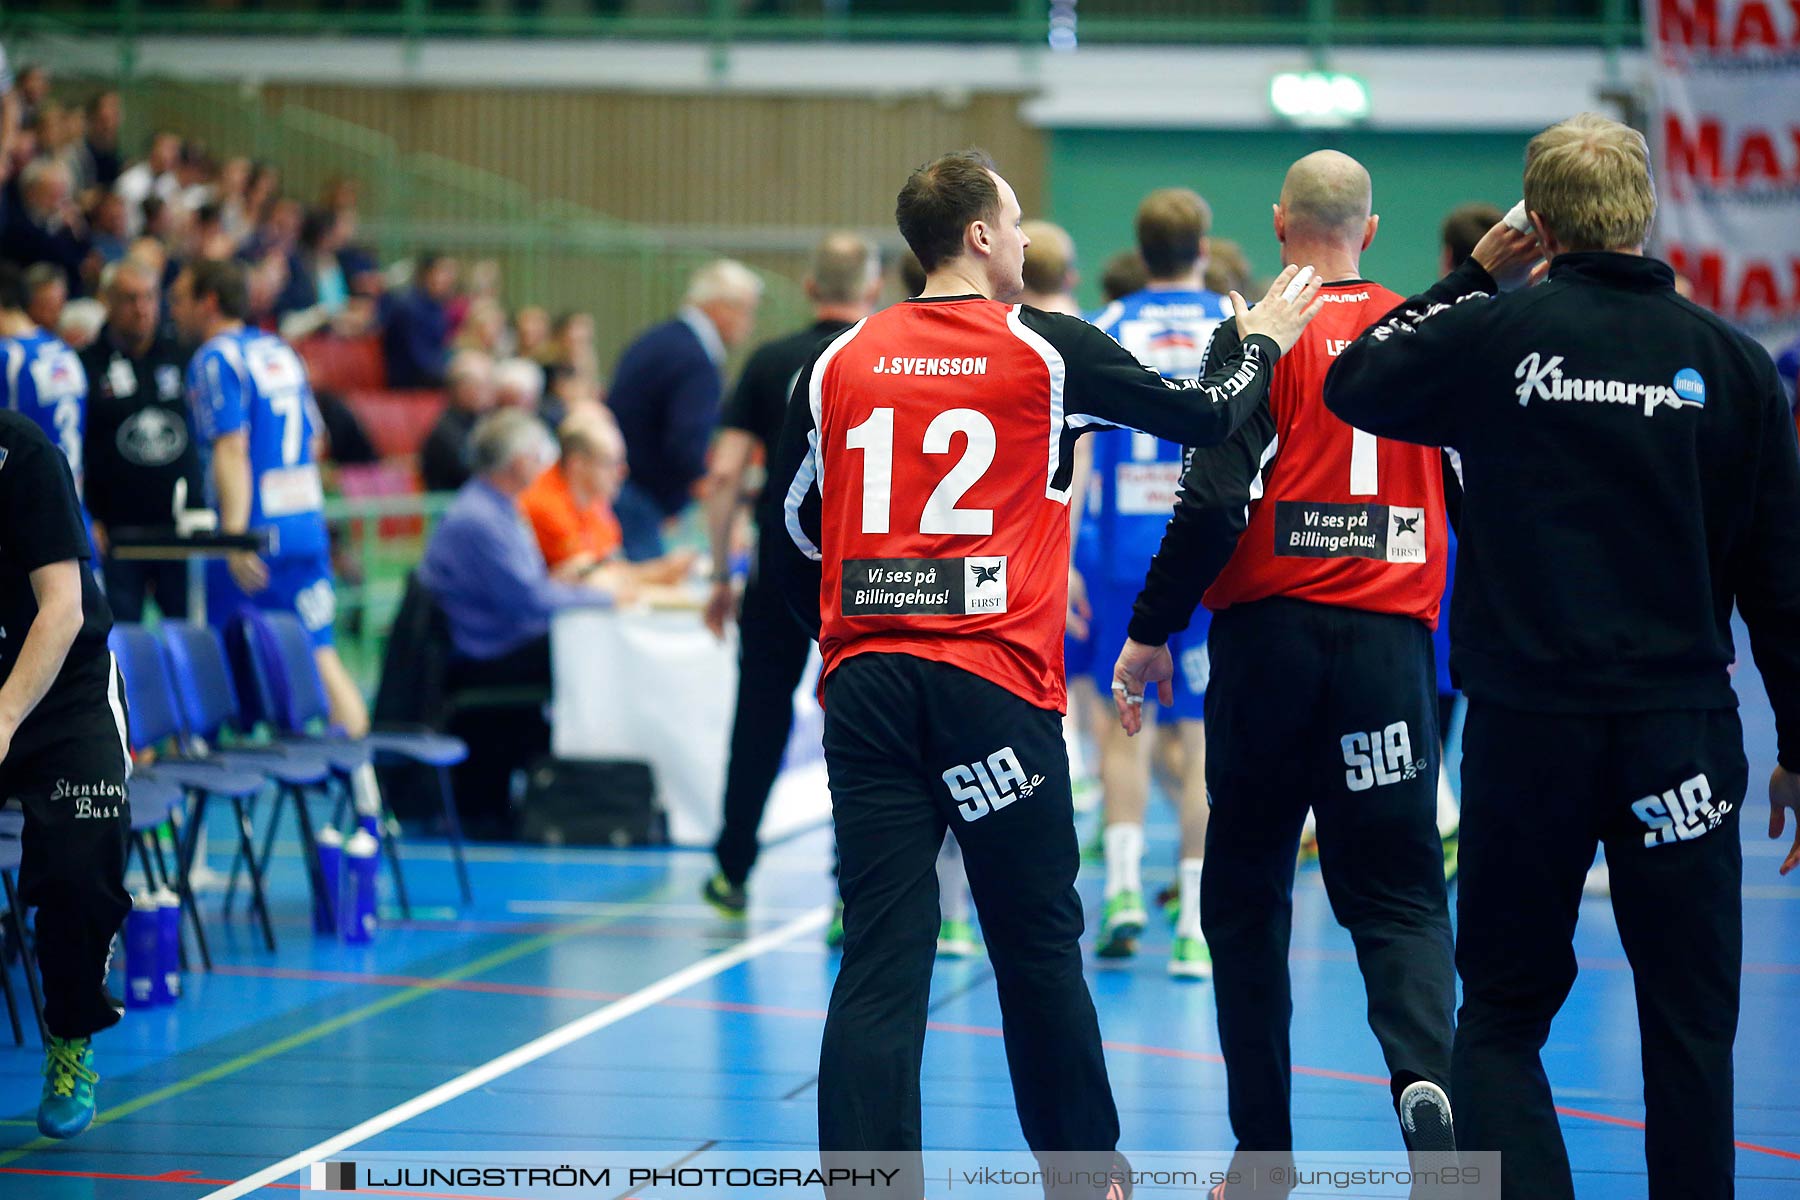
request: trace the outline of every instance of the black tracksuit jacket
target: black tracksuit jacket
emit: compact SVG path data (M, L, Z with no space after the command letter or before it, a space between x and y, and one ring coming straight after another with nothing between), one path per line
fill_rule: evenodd
M1473 261L1397 308L1343 351L1325 381L1325 403L1339 418L1379 436L1457 449L1465 488L1452 615L1452 667L1470 698L1528 712L1602 713L1735 707L1727 668L1734 658L1730 618L1734 602L1743 614L1776 717L1781 764L1800 770L1800 467L1794 427L1772 360L1760 345L1674 292L1671 268L1653 259L1614 253L1571 253L1557 257L1544 284L1503 295Z

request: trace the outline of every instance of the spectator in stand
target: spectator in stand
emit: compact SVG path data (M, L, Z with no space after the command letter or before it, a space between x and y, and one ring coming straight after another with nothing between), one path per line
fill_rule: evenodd
M155 194L146 198L142 205L138 228L141 236L155 239L166 248L172 248L181 229L181 224L177 219L178 210L174 204Z
M558 378L552 378L544 407L545 411L560 411L565 415L564 419L592 409L604 409L603 395L598 382L580 378L571 373ZM610 410L606 410L606 415L611 418Z
M1484 202L1470 202L1458 206L1447 214L1441 227L1440 277L1448 274L1470 258L1475 246L1487 232L1502 220L1503 214L1498 206Z
M748 339L753 330L763 287L759 278L741 263L723 259L704 266L691 278L683 306L675 318L648 330L622 353L608 399L626 440L630 472L616 503L628 558L637 561L662 557L665 525L679 518L694 501L694 486L705 476L707 451L722 397L722 368L729 350Z
M80 151L76 173L80 188L112 189L124 168L118 145L123 115L120 93L109 90L97 94L89 100L85 110L85 131Z
M428 251L418 258L412 285L403 292L387 297L383 334L383 346L389 385L398 388L432 388L444 385L449 358L451 322L448 306L455 292L458 273L457 260Z
M541 408L545 399L544 389L545 373L536 363L520 358L507 358L496 364L493 376L496 400L499 406L519 408L536 413L543 419Z
M1211 237L1209 241L1209 255L1203 271L1203 286L1208 290L1227 296L1233 289L1241 294L1250 294L1253 287L1253 275L1249 261L1240 244L1230 239Z
M304 210L297 201L281 197L270 205L263 220L242 247L240 253L247 261L259 261L271 255L278 255L289 261L289 271L293 271L292 260L297 256L304 219Z
M1109 303L1142 290L1149 285L1148 269L1140 253L1136 249L1118 253L1108 261L1102 273L1101 284L1103 299Z
M220 206L222 227L235 246L245 240L255 225L249 212L247 195L253 166L248 158L238 156L227 159L221 167L216 187L216 201Z
M548 369L557 363L557 348L553 342L551 319L546 309L536 305L528 305L519 309L515 317L513 330L514 352L517 356L529 359Z
M46 104L40 109L36 122L38 132L39 156L59 162L69 168L73 195L79 197L88 185L82 179L79 158L84 149L85 135L85 113L80 109L67 107L53 101Z
M34 63L23 65L16 77L16 91L19 101L18 119L20 127L28 127L34 124L40 111L48 102L51 85L51 77L47 67Z
M0 256L20 264L51 263L62 269L71 295L82 295L81 266L88 253L85 224L73 203L72 184L66 164L40 158L26 165L5 205L4 226L0 228Z
M356 240L360 224L360 181L348 176L337 176L327 185L320 205L338 214L340 235L342 244L338 252L341 267L351 293L360 297L379 297L386 285L381 275L378 260L372 249L358 244Z
M93 253L98 255L102 266L115 262L124 257L130 241L130 224L124 199L113 191L103 191L96 197L88 218Z
M215 201L210 201L195 210L187 235L189 250L187 257L201 259L228 259L236 256L237 243L226 230L222 206Z
M217 163L204 143L190 140L185 142L176 173L181 188L174 199L184 213L191 213L206 204L214 202L217 198L215 184L219 171ZM296 231L299 223L296 217Z
M553 580L518 506L518 498L558 457L554 441L543 424L527 412L507 408L482 419L470 440L474 476L462 488L427 545L417 577L445 614L453 647L448 682L454 688L536 685L548 689L550 682L549 626L552 613L562 607L610 603L613 593L599 587ZM471 836L478 838L510 835L508 803L510 773L547 751L550 737L540 710L527 708L482 714L479 725L454 727L469 742L470 758L456 769L455 792Z
M260 161L253 163L246 183L243 214L247 225L244 237L248 237L261 222L269 209L280 195L282 179L280 169L271 163Z
M550 352L551 362L545 365L554 379L569 375L599 382L598 354L595 345L595 328L592 316L584 312L568 312L558 319L553 329L553 342Z
M67 281L61 269L51 263L37 263L27 268L23 276L27 299L26 310L31 319L41 328L52 331L57 329L68 296Z
M473 432L481 418L495 408L494 366L490 357L478 351L460 351L451 361L448 372L448 402L443 414L428 436L421 450L421 475L426 490L436 492L453 491L462 487L470 475L467 450Z
M100 286L107 318L98 338L81 355L89 382L88 419L84 442L87 471L86 502L93 516L96 544L102 555L107 596L118 620L140 622L146 597L153 595L159 612L168 619L185 619L189 611L186 564L112 559L106 533L113 525L173 525L178 482L185 481L186 507L203 508L205 499L198 448L192 440L183 374L188 356L162 320L159 275L140 263L128 260L107 267Z
M276 303L286 287L289 276L288 256L272 251L247 265L245 276L248 293L248 311L245 318L248 324L260 329L273 330L277 327Z
M175 198L180 188L180 182L176 173L181 157L182 141L176 133L160 130L152 136L146 158L125 169L116 180L115 189L126 202L127 212L132 222L131 231L134 235L143 228L146 202L153 196L167 203Z
M319 208L306 214L300 233L299 248L287 286L277 305L282 321L283 336L293 341L328 325L342 333L351 334L358 331L341 327L339 322L349 311L351 295L339 256L343 246L342 218L335 209Z
M498 301L490 297L479 297L469 303L457 325L457 333L452 344L455 350L469 349L482 351L498 359L507 355L511 338L505 311Z

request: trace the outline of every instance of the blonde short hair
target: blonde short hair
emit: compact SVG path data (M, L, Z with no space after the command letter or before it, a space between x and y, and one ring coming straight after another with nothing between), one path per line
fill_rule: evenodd
M1640 131L1596 113L1583 113L1545 129L1527 144L1523 194L1527 209L1540 215L1558 240L1570 250L1614 250L1640 247L1645 242L1655 213L1656 198L1647 143Z

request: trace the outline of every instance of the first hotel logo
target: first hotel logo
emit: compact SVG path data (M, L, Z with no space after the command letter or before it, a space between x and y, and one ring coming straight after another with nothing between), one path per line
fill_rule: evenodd
M310 1190L318 1191L349 1192L356 1190L356 1163L347 1161L332 1161L311 1164Z

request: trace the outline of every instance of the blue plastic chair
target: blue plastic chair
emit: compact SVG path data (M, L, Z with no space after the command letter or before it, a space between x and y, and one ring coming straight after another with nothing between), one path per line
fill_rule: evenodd
M236 820L240 850L246 857L250 875L253 906L259 918L267 950L274 951L275 941L246 804L267 787L264 777L201 758L164 756L150 774L152 778L178 785L194 800L176 851L181 903L189 910L199 939L199 918L189 881L208 799L215 796L230 801ZM108 639L125 681L132 751L158 749L166 743L179 744L184 732L162 648L153 633L138 624L117 624Z
M335 777L329 761L316 752L280 745L220 747L223 736L248 734L254 726L243 714L223 643L213 629L188 623L164 622L159 633L181 711L190 751L205 750L210 760L250 773L263 775L276 785L276 798L264 834L259 860L267 874L285 802L291 799L295 807L308 880L315 901L334 914L336 897L330 894L319 871L314 824L308 804L309 791L325 798ZM229 909L243 858L236 855L225 895Z
M241 680L248 678L260 713L280 734L285 743L325 754L335 773L347 779L351 772L380 758L428 766L437 770L447 831L463 903L472 902L461 828L448 768L467 758L467 747L459 738L437 733L376 731L360 739L347 738L330 726L329 703L315 662L310 638L296 615L245 608L235 623ZM384 820L383 838L402 911L410 913L399 863L397 841Z

